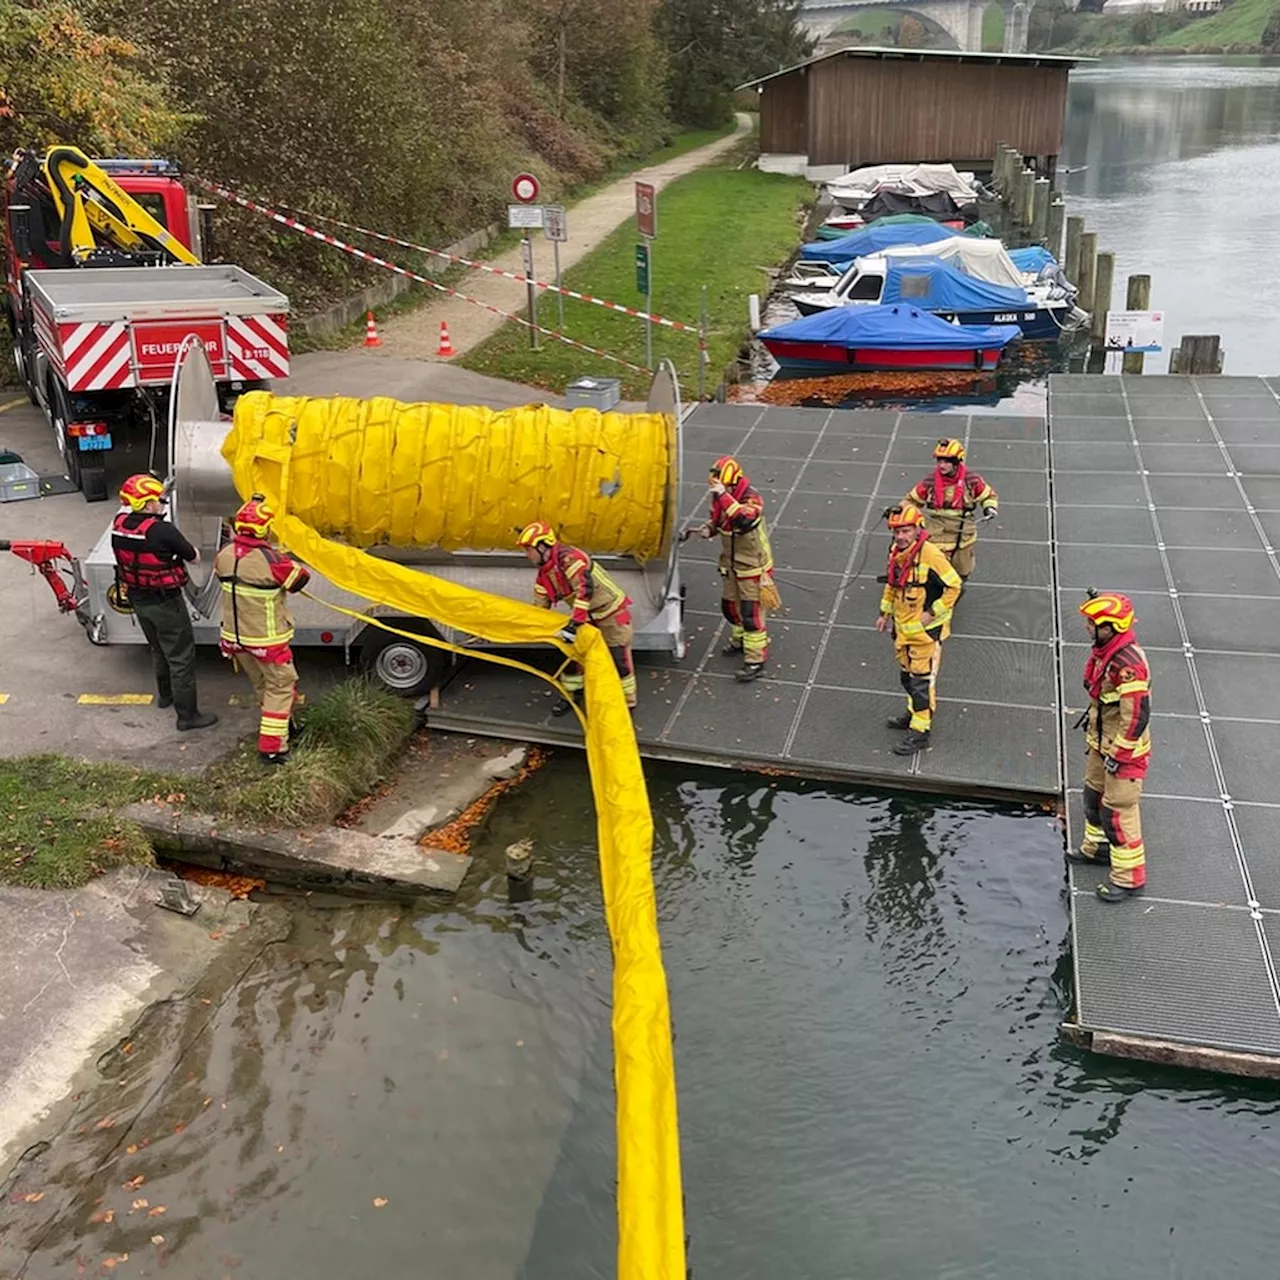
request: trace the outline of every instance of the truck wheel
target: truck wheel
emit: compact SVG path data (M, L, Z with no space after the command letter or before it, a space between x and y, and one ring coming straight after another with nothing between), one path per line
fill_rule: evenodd
M11 331L11 348L12 358L18 378L31 403L39 404L31 374L33 363L30 350L25 340L23 328L11 311L8 316L8 321Z
M70 417L66 394L58 380L50 375L47 385L47 398L50 420L56 443L62 458L67 479L79 489L81 483L81 465L78 444L68 433Z
M371 625L361 634L360 666L387 689L402 696L419 696L438 684L448 667L449 653L430 645L419 643ZM431 623L417 618L386 619L399 630L440 639L439 633Z

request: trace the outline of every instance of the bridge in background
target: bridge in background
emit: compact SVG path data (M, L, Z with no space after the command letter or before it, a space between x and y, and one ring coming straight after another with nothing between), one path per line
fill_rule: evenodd
M998 2L1004 14L1005 24L1003 53L1026 53L1030 11L1034 0L882 0L806 0L800 11L800 25L822 44L839 31L852 25L865 14L875 22L875 10L893 10L910 14L920 19L929 31L943 33L958 51L981 51L983 15L990 2Z

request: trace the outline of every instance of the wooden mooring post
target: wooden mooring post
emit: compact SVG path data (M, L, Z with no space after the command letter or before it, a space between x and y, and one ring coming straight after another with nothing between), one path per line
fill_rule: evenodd
M1095 343L1105 342L1107 317L1110 310L1114 283L1114 254L1109 252L1098 252L1095 257L1093 287L1093 298L1091 326L1091 336Z
M1140 274L1128 276L1126 298L1126 311L1148 311L1150 306L1151 279L1149 275ZM1141 375L1144 371L1144 353L1140 352L1124 353L1123 360L1123 373Z
M1048 179L1040 178L1033 182L1031 234L1035 243L1044 244L1048 238L1048 224L1050 203L1052 194L1051 184Z
M1085 231L1080 237L1079 261L1076 275L1074 281L1078 288L1078 304L1083 310L1092 313L1095 305L1095 277L1097 250L1097 234Z
M1037 180L1035 170L1031 168L1024 168L1021 176L1019 216L1020 225L1025 229L1033 228L1034 222L1035 189Z
M1053 192L1048 209L1045 246L1060 263L1063 259L1063 237L1065 217L1065 200L1061 193Z
M1070 281L1080 287L1081 240L1084 230L1084 218L1079 216L1067 216L1066 221L1065 254L1063 261L1064 271Z
M1222 372L1225 353L1220 350L1220 335L1190 335L1181 337L1179 347L1171 353L1169 374L1204 375L1218 374Z

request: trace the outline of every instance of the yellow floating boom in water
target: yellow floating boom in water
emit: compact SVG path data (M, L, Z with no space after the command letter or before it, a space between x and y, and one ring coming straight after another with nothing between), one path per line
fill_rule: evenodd
M581 662L586 673L586 746L598 822L599 855L607 922L613 946L613 1011L618 1149L618 1275L621 1280L686 1280L683 1204L669 1002L662 962L651 867L653 826L639 754L616 667L597 628L584 626L571 649L557 637L564 615L479 591L367 554L361 547L379 545L510 550L516 526L538 518L554 524L566 539L592 551L648 558L664 553L676 478L676 425L673 414L622 414L534 407L497 412L479 408L372 400L283 398L255 391L241 398L222 450L241 496L262 492L281 512L274 529L282 544L329 581L364 598L503 645L550 644Z

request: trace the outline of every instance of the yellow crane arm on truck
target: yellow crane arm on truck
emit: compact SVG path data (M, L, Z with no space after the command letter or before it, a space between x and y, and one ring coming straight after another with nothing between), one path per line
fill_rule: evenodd
M160 251L182 264L199 265L199 258L172 234L106 172L78 149L69 146L57 146L46 152L41 169L59 217L63 246L79 264L103 247L111 247L127 252Z

